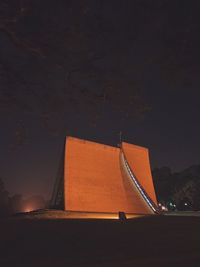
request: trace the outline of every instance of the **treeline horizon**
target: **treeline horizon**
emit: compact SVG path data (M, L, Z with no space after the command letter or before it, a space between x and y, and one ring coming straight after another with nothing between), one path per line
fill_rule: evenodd
M170 210L200 210L200 164L198 165L192 165L179 172L173 172L169 167L165 167L155 168L152 170L152 174L156 193L158 201L159 202Z
M167 166L152 169L152 175L158 202L168 208L168 210L200 210L200 164L198 165L193 165L184 169L184 170L178 172L174 172ZM5 187L3 179L0 176L0 217L6 216L21 212L28 212L34 210L49 208L49 200L47 200L41 195L33 195L25 198L22 194L17 194L11 195Z
M4 182L2 178L0 178L0 217L3 217L22 212L29 212L34 210L43 209L48 207L48 202L43 196L38 194L34 194L28 197L24 197L23 194L16 194L10 195L9 191L5 188Z

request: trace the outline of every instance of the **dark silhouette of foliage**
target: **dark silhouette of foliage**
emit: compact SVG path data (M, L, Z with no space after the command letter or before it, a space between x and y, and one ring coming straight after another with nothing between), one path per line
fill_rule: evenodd
M0 179L0 217L2 217L8 215L10 210L9 209L9 195L8 190L7 192L4 186L4 184L1 178Z
M172 202L175 203L178 210L200 210L200 165L194 165L180 172L172 173L170 169L167 167L162 168L153 170L153 175L155 187L159 201L163 201L167 205Z
M10 196L8 191L6 190L3 182L1 178L0 179L0 217L4 217L13 214L21 212L29 212L33 210L42 209L46 208L47 204L45 200L42 196L38 195L34 195L25 199L23 197L21 194L16 194L12 196Z
M14 196L10 197L10 201L11 211L12 214L17 213L23 211L23 198L21 194L15 194Z

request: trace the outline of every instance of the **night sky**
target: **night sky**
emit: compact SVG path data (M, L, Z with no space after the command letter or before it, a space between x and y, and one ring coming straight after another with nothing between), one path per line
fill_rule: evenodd
M198 1L176 1L166 0L156 1L146 0L124 1L45 1L17 1L1 1L0 6L0 120L1 124L0 137L0 176L11 194L22 193L26 195L41 194L48 198L51 192L58 168L66 134L115 146L119 143L120 133L122 131L122 140L149 148L152 168L168 166L175 172L196 164L200 164L200 126L199 122L200 108L199 102L200 96L199 62L200 58L200 22Z

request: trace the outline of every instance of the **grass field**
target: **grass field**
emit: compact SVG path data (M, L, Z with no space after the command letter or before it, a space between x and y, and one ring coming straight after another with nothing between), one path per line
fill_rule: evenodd
M0 267L12 266L29 267L49 267L53 266L57 267L72 266L92 266L96 267L105 266L115 267L122 266L126 267L131 266L191 266L200 266L200 217L178 216L156 216L135 218L125 221L114 220L68 219L37 217L16 216L8 219L0 219Z

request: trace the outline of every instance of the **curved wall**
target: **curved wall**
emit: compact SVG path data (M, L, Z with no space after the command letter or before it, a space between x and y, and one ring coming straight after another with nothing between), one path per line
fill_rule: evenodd
M153 181L151 173L148 149L146 148L123 142L122 145L122 149L125 155L129 165L133 173L152 201L157 205L157 201L154 188Z

